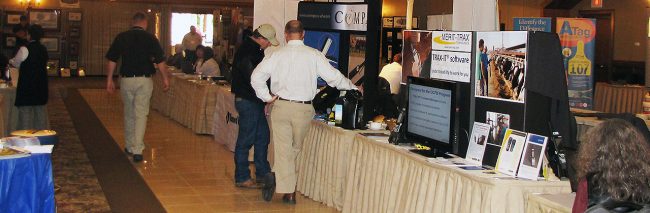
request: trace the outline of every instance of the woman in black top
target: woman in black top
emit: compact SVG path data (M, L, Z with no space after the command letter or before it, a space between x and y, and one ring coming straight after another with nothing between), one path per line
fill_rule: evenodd
M43 28L39 25L32 25L29 28L27 37L29 41L27 45L21 48L14 59L12 59L12 64L19 67L19 79L17 85L15 104L18 107L19 113L18 129L47 129L47 117L45 107L48 101L48 83L46 66L48 59L48 53L46 47L39 42L43 35Z

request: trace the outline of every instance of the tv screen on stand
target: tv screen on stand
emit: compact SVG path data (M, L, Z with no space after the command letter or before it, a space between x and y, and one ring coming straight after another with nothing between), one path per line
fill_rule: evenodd
M431 149L412 150L415 152L430 157L449 157L446 153L452 152L452 145L457 138L456 134L458 127L456 119L456 83L442 80L428 79L413 77L409 77L407 86L408 90L408 94L406 128L406 137L410 142L423 145Z

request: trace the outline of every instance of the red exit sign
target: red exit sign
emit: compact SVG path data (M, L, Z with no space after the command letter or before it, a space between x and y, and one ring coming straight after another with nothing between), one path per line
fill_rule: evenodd
M602 8L603 4L603 0L591 0L591 7L594 8Z

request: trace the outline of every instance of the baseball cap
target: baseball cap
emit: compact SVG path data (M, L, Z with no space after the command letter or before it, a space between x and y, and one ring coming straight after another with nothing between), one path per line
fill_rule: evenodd
M273 45L276 46L280 44L276 38L276 32L273 26L269 24L262 24L255 30L266 39Z

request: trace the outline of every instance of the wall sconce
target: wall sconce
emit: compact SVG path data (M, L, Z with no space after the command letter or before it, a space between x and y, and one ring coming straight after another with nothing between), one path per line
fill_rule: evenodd
M29 9L33 7L39 7L41 3L41 0L18 0L19 4L22 7L26 7L24 8Z

